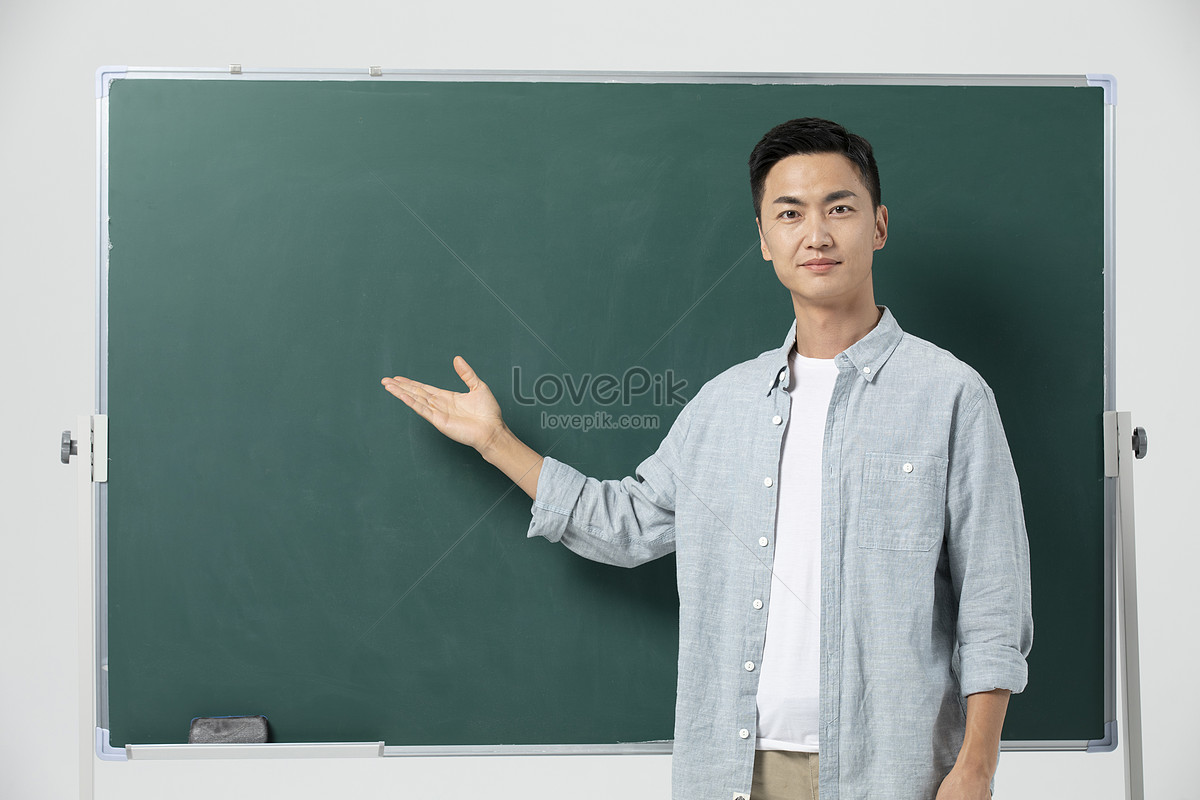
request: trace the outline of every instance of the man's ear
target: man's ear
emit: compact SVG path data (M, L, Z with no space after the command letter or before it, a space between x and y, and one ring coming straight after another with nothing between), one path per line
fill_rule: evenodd
M756 216L756 224L760 239L760 248L763 259L767 261L771 261L773 260L763 231L760 217Z
M879 250L883 248L887 241L888 211L886 206L880 205L876 211L875 231L874 242L874 250Z

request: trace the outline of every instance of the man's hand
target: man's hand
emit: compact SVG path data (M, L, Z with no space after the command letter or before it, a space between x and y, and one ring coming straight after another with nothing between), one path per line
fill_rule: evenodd
M473 447L490 463L497 467L531 497L535 499L543 461L541 456L518 439L503 422L500 407L487 385L479 379L461 355L454 358L455 369L469 391L465 393L453 392L434 387L400 376L382 379L381 383L387 391L404 402L443 434L457 442Z
M990 776L986 774L972 773L967 770L956 765L946 777L942 783L936 796L936 800L990 800Z
M489 445L504 427L500 407L487 385L480 380L461 355L454 358L455 369L469 391L465 393L454 392L430 386L401 376L382 379L381 383L388 392L400 399L442 433L457 442L471 446L481 451Z
M936 796L936 800L988 800L990 796L990 781L996 770L1002 728L1010 695L1008 690L997 689L986 692L973 693L967 697L966 730L964 740L954 767L945 778Z

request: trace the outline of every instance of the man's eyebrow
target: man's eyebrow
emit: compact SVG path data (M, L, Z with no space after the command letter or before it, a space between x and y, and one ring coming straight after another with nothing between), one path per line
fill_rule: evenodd
M823 200L823 203L826 204L849 198L857 198L856 194L849 190L840 190L829 193ZM788 195L777 197L773 202L776 204L793 205L804 207L808 205L806 202L796 197Z

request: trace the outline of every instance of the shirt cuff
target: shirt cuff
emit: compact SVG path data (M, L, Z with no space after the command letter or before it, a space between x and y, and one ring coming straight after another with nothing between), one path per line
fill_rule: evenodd
M962 696L998 689L1006 689L1015 694L1020 692L1026 687L1028 671L1026 660L1018 649L1004 645L979 643L960 646L958 651L960 683Z
M570 466L549 457L544 457L536 489L536 498L531 507L532 519L526 536L530 538L541 536L552 542L558 542L567 528L573 510L586 482L586 476Z

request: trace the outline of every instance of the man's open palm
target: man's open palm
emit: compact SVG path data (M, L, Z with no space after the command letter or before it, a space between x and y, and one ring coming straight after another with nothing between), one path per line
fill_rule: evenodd
M401 376L382 379L381 383L388 392L400 399L449 438L477 449L484 447L495 433L503 427L500 407L487 385L479 379L461 355L454 358L455 369L467 387L468 392L454 392L427 385Z

